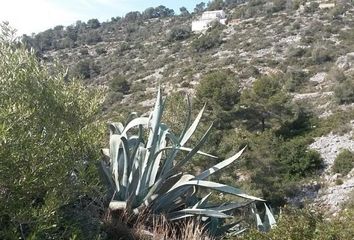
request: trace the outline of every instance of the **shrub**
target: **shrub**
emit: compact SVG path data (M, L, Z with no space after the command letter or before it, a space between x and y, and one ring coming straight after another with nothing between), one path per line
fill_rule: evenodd
M326 77L326 80L329 81L330 81L335 84L341 83L345 81L346 79L346 77L343 71L343 70L340 69L336 67L332 67L334 68L331 68Z
M329 49L325 47L321 47L317 46L318 47L314 47L314 49L312 51L311 55L313 62L317 64L321 64L328 61L331 61L332 59L331 53Z
M288 94L284 91L283 86L283 75L267 75L261 77L254 82L252 88L244 90L241 95L241 103L244 107L243 110L244 114L243 114L247 121L246 124L250 126L255 129L258 129L257 126L260 125L261 132L270 126L273 126L273 128L294 115L292 109L293 107L289 100Z
M90 73L90 61L88 60L83 60L79 62L78 63L75 67L74 71L74 75L78 76L82 76L85 79L90 78L91 74Z
M107 53L107 50L103 47L97 47L95 50L98 55L101 55Z
M277 227L267 233L263 233L253 230L241 237L234 238L236 239L251 240L266 240L270 239L275 240L282 240L286 239L297 240L325 240L333 239L344 240L351 239L354 234L354 220L353 222L354 212L352 209L346 212L340 212L337 217L333 217L329 220L325 220L323 215L319 212L312 211L307 209L298 209L284 208L279 218Z
M220 46L222 42L221 36L221 32L216 29L213 30L208 32L200 36L199 36L195 39L193 41L191 45L194 50L198 52L203 52L212 48Z
M352 80L348 79L341 83L337 84L337 85L334 90L334 94L336 101L340 104L346 104L353 103L354 101L354 83Z
M174 41L179 41L184 40L190 37L191 33L191 31L190 27L182 26L178 27L173 27L167 34L167 40L171 42Z
M308 77L306 72L303 71L298 69L293 69L289 68L286 73L285 78L286 76L286 81L285 86L288 91L293 92L299 90L300 87L306 82Z
M128 94L130 90L130 85L129 83L124 76L118 75L117 75L113 77L109 84L110 90L116 92L120 92L124 94Z
M332 167L332 171L335 173L340 173L344 175L348 174L354 167L354 153L346 149L345 149L341 151L337 156Z
M210 116L215 123L216 128L221 129L227 128L231 127L232 116L232 112L235 111L234 106L238 103L240 98L239 87L238 79L236 78L235 74L230 71L214 71L216 72L211 72L203 76L199 84L196 89L196 95L195 99L197 104L200 106L206 104L208 110L212 110Z
M230 71L214 71L216 72L211 72L203 76L196 90L196 99L197 103L201 105L207 103L208 107L213 109L213 111L222 110L231 110L234 106L239 100L240 96L238 82L236 78L235 74Z
M100 125L95 122L102 97L100 91L86 88L75 79L67 78L65 71L56 65L49 70L44 66L40 62L32 52L27 52L24 47L15 42L8 42L2 39L0 34L0 51L3 57L0 58L0 160L0 239L68 239L74 235L84 239L93 239L98 236L97 227L92 226L94 211L89 213L87 205L91 205L91 209L96 209L92 199L102 192L95 169L95 162L98 156L96 148L100 145L103 136Z

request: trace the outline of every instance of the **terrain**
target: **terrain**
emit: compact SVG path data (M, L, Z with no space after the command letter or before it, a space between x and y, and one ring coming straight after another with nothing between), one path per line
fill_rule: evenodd
M243 159L226 170L226 174L217 174L214 178L224 183L239 186L247 192L266 199L277 215L289 205L306 212L291 213L284 218L285 225L280 224L279 231L286 229L288 225L301 221L317 222L317 225L299 226L299 232L311 232L311 237L303 235L288 239L321 239L329 233L323 228L326 224L305 211L314 210L333 221L333 235L338 231L341 221L347 221L347 226L352 226L354 183L354 147L353 143L354 93L354 8L352 1L261 0L231 1L212 1L207 4L198 4L192 13L181 7L179 15L174 14L173 10L163 6L153 7L141 12L129 12L124 18L114 17L109 21L100 23L97 19L91 19L87 23L79 21L70 26L58 26L32 36L22 36L22 40L28 49L32 48L42 63L49 67L59 65L67 69L64 78L80 77L87 89L100 89L106 94L99 112L99 120L103 122L122 121L133 111L145 116L153 107L158 86L167 97L165 122L172 125L175 131L181 130L186 116L184 96L189 95L192 101L193 114L206 103L206 115L201 124L204 131L213 121L214 127L204 149L224 159L247 145ZM192 21L198 19L203 11L222 9L227 13L228 25L213 23L204 33L194 33L190 30ZM205 161L197 158L195 163L187 166L185 170L200 171L218 160ZM229 196L219 195L215 197L220 202L230 200ZM338 233L339 239L346 239L347 231ZM193 143L202 135L202 131L197 133ZM274 239L282 239L281 231ZM323 3L335 3L328 7Z

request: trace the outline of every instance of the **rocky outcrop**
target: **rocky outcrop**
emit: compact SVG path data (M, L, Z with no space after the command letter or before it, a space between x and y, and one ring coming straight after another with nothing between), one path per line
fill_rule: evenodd
M350 52L352 53L347 53L347 54L338 58L336 62L337 67L345 71L350 69L350 68L354 67L354 52Z
M348 200L351 192L354 191L354 168L347 176L343 176L340 174L333 174L331 171L335 159L341 149L347 149L354 152L354 140L351 140L352 132L339 136L332 133L326 136L315 139L315 142L310 145L310 148L317 150L321 155L324 161L325 167L324 171L321 177L321 187L317 193L314 201L313 205L334 215L341 209L341 205Z

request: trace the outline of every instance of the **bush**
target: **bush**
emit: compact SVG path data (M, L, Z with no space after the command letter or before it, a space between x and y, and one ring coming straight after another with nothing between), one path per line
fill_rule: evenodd
M349 80L345 80L343 83L340 83L336 86L334 90L334 94L336 101L340 104L349 104L354 102L354 83L353 81L348 79Z
M208 107L213 109L214 111L219 110L231 110L235 104L239 101L240 96L238 82L235 75L230 71L214 71L216 72L211 72L203 76L196 90L196 102L201 105L207 103Z
M190 27L182 26L178 26L180 27L174 27L168 32L167 36L167 40L171 42L174 41L179 41L184 40L190 37L191 33L191 31Z
M220 46L222 42L221 35L221 31L218 30L218 29L214 29L208 32L203 35L199 36L195 39L193 41L191 45L194 50L198 52L203 52L212 48Z
M286 197L294 196L301 181L305 178L315 176L322 167L322 160L317 152L307 148L312 139L298 137L286 140L269 131L266 131L261 134L248 136L247 141L243 140L243 144L248 145L250 149L243 164L250 174L249 184L253 190L262 191L262 196L273 204L273 206L281 206L286 203Z
M39 62L34 54L26 51L24 47L14 43L0 40L0 51L3 56L0 60L0 154L0 239L68 239L75 235L80 238L87 239L93 239L97 237L97 228L91 226L94 211L89 214L88 209L89 202L93 210L95 205L92 199L102 192L96 172L95 165L99 155L97 149L101 142L103 136L100 125L95 123L102 96L99 91L86 89L81 83L73 79L68 79L63 69L54 66L49 70Z
M330 81L335 84L341 83L345 81L346 79L346 77L343 71L343 70L340 69L336 67L332 67L334 68L331 68L326 77L326 80L329 81Z
M120 92L124 94L128 94L130 90L130 85L128 81L124 77L120 75L117 75L113 77L109 84L110 88L110 90L116 92Z
M332 167L332 171L335 173L339 173L345 175L349 173L354 167L354 153L346 149L344 149L338 154L334 162L334 164Z
M286 81L285 86L288 91L293 92L299 90L300 87L306 82L308 78L307 73L301 70L297 69L293 69L289 68L285 76L286 77Z
M317 64L321 64L327 62L327 61L331 61L332 59L331 53L329 49L324 47L315 47L312 51L311 55L313 62Z
M279 217L277 227L267 233L263 233L253 230L241 237L237 237L234 239L253 240L269 240L267 239L278 240L290 239L293 240L329 240L333 239L344 240L351 239L354 234L354 211L352 210L345 212L340 212L337 217L334 217L329 220L325 220L323 215L319 212L311 211L307 209L289 209L283 209L282 213Z
M103 47L97 47L95 50L98 55L101 55L107 53L107 50Z

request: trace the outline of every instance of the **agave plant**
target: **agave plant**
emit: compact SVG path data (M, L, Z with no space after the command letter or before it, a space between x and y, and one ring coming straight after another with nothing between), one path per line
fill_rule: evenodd
M106 159L100 163L105 174L107 182L113 196L110 205L110 209L123 209L136 215L143 210L147 209L153 213L164 213L170 221L189 217L198 216L203 221L212 223L211 220L228 218L233 217L229 213L234 209L242 207L255 201L263 201L262 199L249 195L237 188L208 180L206 179L216 172L228 166L240 157L244 149L227 159L222 161L197 175L183 174L181 168L191 161L195 155L201 155L207 158L217 158L210 154L200 151L210 132L212 124L193 148L187 147L187 143L195 131L203 114L205 105L192 123L190 103L188 99L189 109L184 129L177 136L161 121L165 103L159 89L153 112L147 117L138 117L132 113L125 126L121 123L110 123L110 134L109 149L101 149ZM210 194L202 198L197 196L197 188L203 188L233 195L243 199L242 202L225 203L219 207L206 202ZM146 130L148 133L147 142L144 138ZM181 152L186 152L177 159L177 157Z

